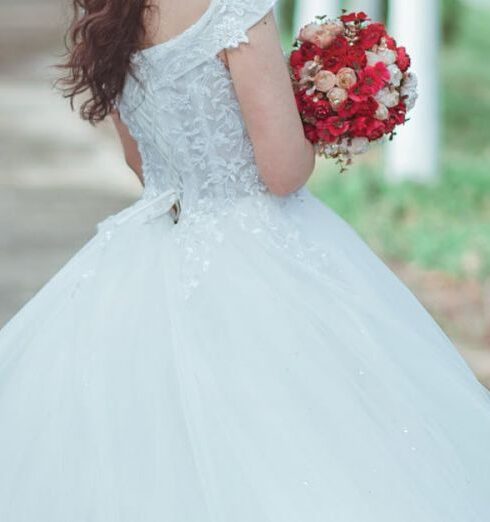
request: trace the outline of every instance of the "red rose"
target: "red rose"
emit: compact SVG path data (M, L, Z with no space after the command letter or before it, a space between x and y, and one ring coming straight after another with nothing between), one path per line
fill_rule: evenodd
M295 79L298 80L301 78L301 72L303 68L306 61L303 55L300 50L296 50L291 53L290 62L291 68L294 74Z
M307 123L307 124L304 125L304 130L305 136L308 140L309 141L314 144L318 143L319 139L318 133L316 127L313 125Z
M325 119L330 116L332 115L332 109L330 104L329 101L325 100L320 100L315 104L314 111L314 116L318 119Z
M350 46L347 51L345 61L346 66L351 68L355 70L356 72L361 70L365 67L367 63L367 59L365 51L359 47L355 46Z
M364 101L358 104L357 114L361 116L365 116L374 117L378 107L378 103L373 97L369 97Z
M373 96L381 90L390 79L390 74L386 64L379 62L372 66L367 67L358 73L358 84L353 87L349 93L350 97L355 101L361 102L366 100L368 96Z
M373 23L362 29L359 33L359 39L358 44L365 50L369 50L375 45L379 43L382 37L386 36L386 30L384 25L380 23Z
M328 48L329 51L339 55L344 57L347 53L349 49L349 43L347 39L343 36L342 37L341 35L336 37L332 43Z
M310 42L304 42L300 47L299 51L300 51L303 57L305 62L308 61L312 60L317 56L321 56L323 50L314 44Z
M313 112L312 106L313 104L311 96L308 95L305 90L301 90L296 93L295 96L298 109L301 114L306 114L312 116Z
M324 68L336 74L341 68L346 66L347 55L349 48L349 44L345 37L341 36L338 36L329 47L323 50L322 53L323 64Z
M343 57L334 54L330 55L324 56L323 61L323 65L325 69L334 73L335 75L344 65L344 61Z
M315 110L316 104L314 100L313 101L313 96L309 95L304 89L296 94L296 100L300 114L305 118L314 118L315 114Z
M300 67L304 66L305 62L305 60L303 54L300 50L294 50L291 54L290 59L290 63L293 68Z
M367 122L367 128L366 137L371 141L377 140L381 138L385 134L386 130L386 126L384 122L374 118L369 118Z
M366 137L371 141L376 140L380 138L385 134L386 130L385 123L381 121L374 118L364 117L366 116L361 116L356 118L353 122L351 126L351 132L354 137Z
M305 105L303 98L303 92L299 91L295 93L296 104L299 112L300 114L303 112Z
M327 126L328 131L334 136L340 136L346 133L349 129L350 125L349 121L346 120L338 116L331 116L326 120Z
M407 54L406 49L405 47L399 47L395 50L397 50L397 62L396 62L401 71L403 72L407 71L411 64L411 59L409 55Z
M383 38L385 38L386 44L389 50L396 50L397 46L396 40L392 37L388 35L387 35Z
M368 118L364 116L359 116L361 117L357 117L352 121L350 129L353 137L367 137L367 128Z
M352 87L349 91L349 98L355 102L358 103L362 102L367 100L368 96L369 95L365 94L363 90L361 90L362 85L358 82L357 84Z
M346 14L340 17L340 20L345 23L356 22L362 22L368 20L368 18L367 14L363 12L358 12L360 13L352 13Z
M343 118L350 118L355 115L356 115L361 105L350 98L348 98L337 110L338 115Z
M400 102L396 107L389 109L390 116L388 121L396 126L404 124L406 121L406 116L407 110L406 106L404 102Z
M337 137L331 134L329 130L329 124L327 120L321 120L316 123L316 128L319 140L328 143L333 143L337 141Z

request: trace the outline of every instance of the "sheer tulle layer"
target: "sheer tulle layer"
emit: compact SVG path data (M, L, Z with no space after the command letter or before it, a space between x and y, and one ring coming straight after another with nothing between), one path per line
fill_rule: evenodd
M303 238L324 248L332 271L318 271L275 247L265 231L255 234L243 229L233 217L227 219L224 239L211 250L209 266L189 299L183 299L181 281L186 252L175 238L177 227L167 215L147 224L127 222L108 240L101 232L0 332L0 521L5 522L261 522L487 522L490 509L490 402L487 390L480 386L452 345L417 301L341 220L310 196L291 215ZM246 199L237 215L254 211Z

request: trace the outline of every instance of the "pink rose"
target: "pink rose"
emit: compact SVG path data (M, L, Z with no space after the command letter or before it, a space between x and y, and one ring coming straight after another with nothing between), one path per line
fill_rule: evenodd
M328 31L321 29L315 35L312 40L314 44L323 49L329 47L333 42L335 40L336 36Z
M323 49L324 49L330 46L338 35L342 34L343 28L341 25L334 22L324 24L311 23L300 30L299 40L303 42L309 42L314 44Z
M337 80L336 75L329 71L323 70L317 73L314 79L316 89L322 92L326 93L335 87Z
M347 90L354 86L357 82L357 78L356 74L354 70L348 67L344 67L338 71L337 76L337 85L343 89Z

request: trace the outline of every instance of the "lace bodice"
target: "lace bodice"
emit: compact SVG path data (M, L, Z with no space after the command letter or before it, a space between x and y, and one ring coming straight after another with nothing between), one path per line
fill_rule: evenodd
M260 178L251 141L248 136L229 71L218 55L224 49L248 43L247 31L271 10L276 0L212 0L207 11L194 25L172 40L135 53L132 58L133 75L128 74L123 92L117 104L122 119L137 142L142 159L145 188L142 199L132 209L110 218L98 227L106 243L110 240L118 226L132 219L147 219L162 210L167 211L176 197L181 209L178 224L171 233L183 252L182 279L185 297L189 296L211 264L212 253L226 237L225 230L230 222L249 233L267 236L267 243L275 246L308 268L324 270L329 256L316 245L308 243L300 234L295 222L307 191L302 189L282 199L270 193Z
M248 137L228 69L217 56L221 50L247 42L247 30L261 19L272 7L274 0L212 0L207 11L194 25L172 40L138 52L133 55L132 62L135 77L128 75L123 93L118 103L119 110L131 133L137 139L142 158L145 181L145 196L152 196L172 187L180 194L183 216L193 214L200 206L212 204L220 207L243 195L250 195L266 190L259 177L251 143Z

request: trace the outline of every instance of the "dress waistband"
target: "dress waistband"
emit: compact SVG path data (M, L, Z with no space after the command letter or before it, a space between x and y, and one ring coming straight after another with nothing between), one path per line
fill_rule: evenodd
M143 223L148 223L169 213L175 224L179 221L182 209L180 199L178 194L174 189L170 189L155 196L142 198L134 204L118 213L109 217L97 225L97 232L109 235L118 227L132 221Z

